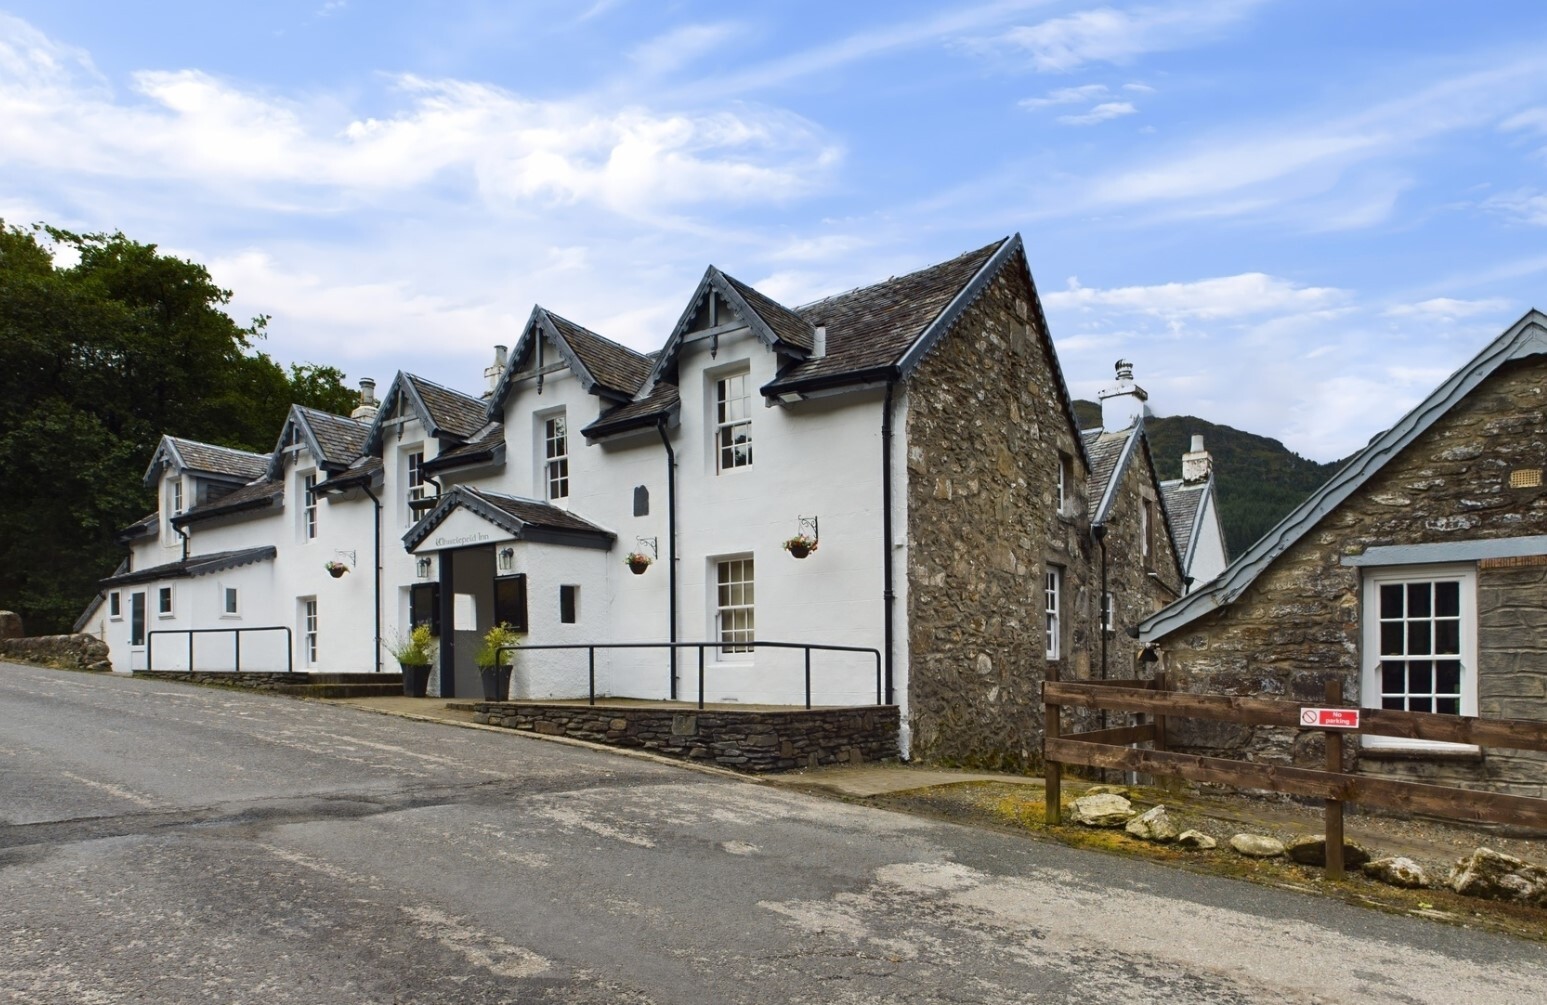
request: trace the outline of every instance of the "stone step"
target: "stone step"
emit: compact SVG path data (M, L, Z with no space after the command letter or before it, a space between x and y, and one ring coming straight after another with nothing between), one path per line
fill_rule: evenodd
M403 695L402 684L400 679L396 682L323 684L294 685L284 685L272 688L272 693L290 696L335 699ZM377 677L388 675L371 675Z

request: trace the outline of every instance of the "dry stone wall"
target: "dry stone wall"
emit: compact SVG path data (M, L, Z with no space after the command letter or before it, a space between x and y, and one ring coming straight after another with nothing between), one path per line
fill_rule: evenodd
M1526 537L1547 534L1547 490L1539 485L1511 487L1511 471L1542 468L1547 441L1547 358L1539 356L1505 365L1274 561L1238 599L1161 639L1174 685L1190 691L1321 701L1325 680L1339 679L1351 701L1360 696L1360 569L1341 565L1343 555L1358 555L1373 547ZM1478 563L1479 646L1479 712L1483 715L1547 720L1547 582L1537 558ZM1366 749L1359 759L1360 770L1447 783L1464 783L1534 795L1544 794L1541 758L1500 751L1459 758L1376 755ZM1169 725L1171 743L1204 753L1315 764L1318 745L1308 734L1179 720Z
M107 645L92 635L86 634L62 635L0 639L0 660L6 659L57 667L102 672L112 669Z

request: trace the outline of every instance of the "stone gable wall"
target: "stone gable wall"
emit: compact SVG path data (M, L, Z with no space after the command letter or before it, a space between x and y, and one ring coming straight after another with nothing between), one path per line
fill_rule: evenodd
M1021 263L1008 266L933 350L907 385L908 616L910 708L913 756L932 762L1020 769L1039 766L1042 719L1040 688L1047 666L1044 643L1043 574L1050 563L1065 569L1062 676L1085 676L1091 667L1091 549L1085 512L1087 471L1076 460L1071 517L1054 512L1059 453L1079 457L1050 363L1032 288Z
M1113 594L1113 630L1107 642L1106 678L1133 678L1139 671L1137 660L1141 650L1127 630L1181 595L1181 573L1178 557L1165 529L1162 503L1158 497L1152 466L1140 445L1139 456L1132 459L1123 474L1106 521L1107 590ZM1099 643L1099 600L1101 588L1101 550L1099 546L1093 552L1091 622L1095 646L1092 677L1101 678ZM1147 496L1152 502L1152 512L1155 522L1152 532L1152 555L1148 564L1144 561L1141 537L1142 505Z
M1321 701L1325 679L1340 678L1351 701L1360 695L1360 574L1339 559L1381 546L1547 535L1547 489L1509 487L1511 470L1543 467L1547 458L1547 357L1506 364L1271 564L1236 601L1160 639L1174 684L1190 691ZM1541 659L1547 627L1547 588L1532 565L1489 568L1486 562L1478 571L1480 713L1547 720L1547 683ZM1544 780L1539 759L1488 750L1482 758L1407 758L1364 752L1360 770L1540 793ZM1181 720L1170 727L1173 743L1196 751L1263 760L1315 762L1319 746L1310 735Z

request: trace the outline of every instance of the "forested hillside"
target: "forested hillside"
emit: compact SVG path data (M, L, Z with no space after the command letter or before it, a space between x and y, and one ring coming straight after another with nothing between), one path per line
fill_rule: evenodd
M20 612L30 635L66 631L123 555L114 533L154 509L153 493L142 485L142 475L162 433L263 452L271 450L292 401L335 412L348 410L356 400L338 369L307 364L286 369L256 349L266 318L241 327L222 310L231 293L216 286L203 266L164 255L121 234L78 235L50 229L8 227L0 220L0 528L0 608ZM76 264L61 267L54 261L55 250L67 251Z
M1201 434L1214 461L1217 491L1228 550L1233 559L1328 479L1343 462L1317 463L1295 454L1277 440L1191 416L1148 417L1145 424L1161 479L1180 478L1182 454L1188 449L1192 435ZM1100 425L1100 408L1095 402L1076 401L1076 412L1084 429Z

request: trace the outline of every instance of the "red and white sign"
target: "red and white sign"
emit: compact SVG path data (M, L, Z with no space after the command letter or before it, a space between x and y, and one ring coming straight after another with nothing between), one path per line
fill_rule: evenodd
M1334 708L1302 708L1300 714L1300 725L1311 728L1358 729L1360 725L1360 713L1359 709Z

